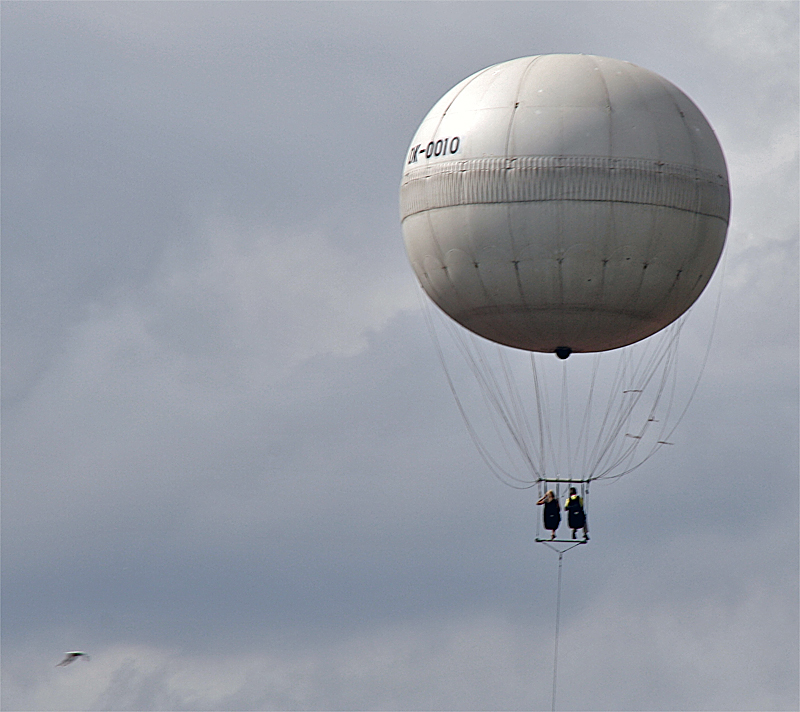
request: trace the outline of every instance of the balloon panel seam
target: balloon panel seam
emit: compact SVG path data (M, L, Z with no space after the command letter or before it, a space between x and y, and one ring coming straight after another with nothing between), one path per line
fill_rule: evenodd
M404 177L401 189L401 218L430 210L464 205L556 201L584 201L629 203L682 210L729 221L730 201L727 179L714 172L695 167L636 159L607 158L590 156L580 157L531 156L514 158L483 158L453 161L409 170Z

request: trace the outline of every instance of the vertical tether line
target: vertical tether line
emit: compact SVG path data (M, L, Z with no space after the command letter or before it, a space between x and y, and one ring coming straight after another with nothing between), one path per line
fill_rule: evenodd
M556 706L557 674L558 646L559 632L560 610L561 585L562 575L562 566L563 552L559 552L558 569L557 599L556 612L555 638L553 674L552 701L552 712L555 712Z

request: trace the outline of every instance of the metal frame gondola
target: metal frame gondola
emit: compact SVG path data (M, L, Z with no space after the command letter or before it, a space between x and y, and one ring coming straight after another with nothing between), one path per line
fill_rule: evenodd
M584 535L581 539L573 538L544 538L541 534L542 523L541 518L537 516L537 529L535 542L544 544L561 555L572 548L589 543L588 530L588 519L587 502L590 479L563 478L559 477L551 478L537 478L538 493L541 498L548 489L555 489L554 495L559 502L562 495L560 485L574 486L580 485L580 496L582 501L587 524L584 530ZM565 548L561 548L552 545L570 545ZM549 487L552 483L555 487Z

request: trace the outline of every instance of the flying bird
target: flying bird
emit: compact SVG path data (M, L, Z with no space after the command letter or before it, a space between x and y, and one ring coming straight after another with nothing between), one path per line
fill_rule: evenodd
M55 666L59 667L62 666L66 666L70 664L80 657L83 657L86 661L90 660L90 656L86 653L81 651L71 651L65 653L64 659Z

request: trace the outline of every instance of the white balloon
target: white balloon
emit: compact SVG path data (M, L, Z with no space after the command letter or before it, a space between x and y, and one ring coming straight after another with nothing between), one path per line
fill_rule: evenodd
M401 215L406 251L424 291L444 312L468 329L495 342L530 351L568 353L606 351L639 341L669 325L692 305L709 282L723 249L731 205L724 156L710 125L688 96L661 76L626 62L591 55L542 55L511 60L477 72L446 93L423 120L409 147L401 188Z

